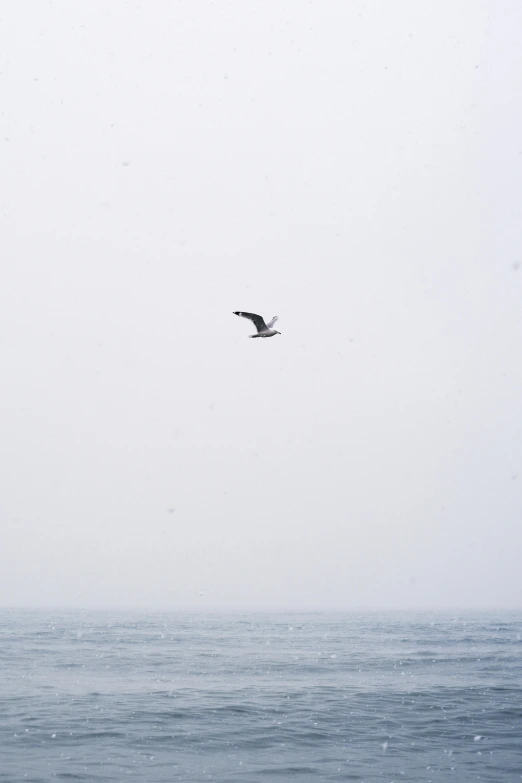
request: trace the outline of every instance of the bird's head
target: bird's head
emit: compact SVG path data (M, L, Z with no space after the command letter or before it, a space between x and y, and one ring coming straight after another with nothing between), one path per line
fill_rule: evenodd
M281 332L280 332L276 330L275 329L276 334L282 335L281 334Z

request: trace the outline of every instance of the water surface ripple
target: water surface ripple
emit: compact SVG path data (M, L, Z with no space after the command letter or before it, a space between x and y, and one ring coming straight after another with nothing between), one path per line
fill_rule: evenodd
M0 781L8 783L62 781L141 781L148 783L204 781L371 781L426 783L438 781L507 783L522 780L522 613L431 614L371 613L362 614L190 615L152 613L2 610L0 614Z

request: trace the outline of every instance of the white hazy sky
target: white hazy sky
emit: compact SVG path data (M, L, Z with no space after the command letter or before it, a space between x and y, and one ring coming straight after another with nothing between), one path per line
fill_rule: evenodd
M0 605L155 606L177 608L345 608L367 606L521 606L522 597L522 6L518 0L423 1L302 0L127 0L6 3L0 30L0 333L1 369ZM237 308L280 317L281 338L248 341L252 325L231 315Z

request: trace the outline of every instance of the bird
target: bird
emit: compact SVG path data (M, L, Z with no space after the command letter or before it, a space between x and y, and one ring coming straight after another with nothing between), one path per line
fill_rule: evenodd
M256 327L257 331L257 334L249 335L250 338L264 338L271 337L277 334L282 334L273 328L274 325L278 319L278 316L275 316L266 324L262 316L251 313L239 311L232 311L235 315L246 318L252 321Z

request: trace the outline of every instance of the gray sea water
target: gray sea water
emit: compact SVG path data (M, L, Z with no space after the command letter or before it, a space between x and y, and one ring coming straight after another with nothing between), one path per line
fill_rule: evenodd
M186 615L153 613L2 610L0 614L0 781L142 781L148 783L171 783L175 781L374 781L427 783L431 781L520 781L522 777L522 614L322 614Z

